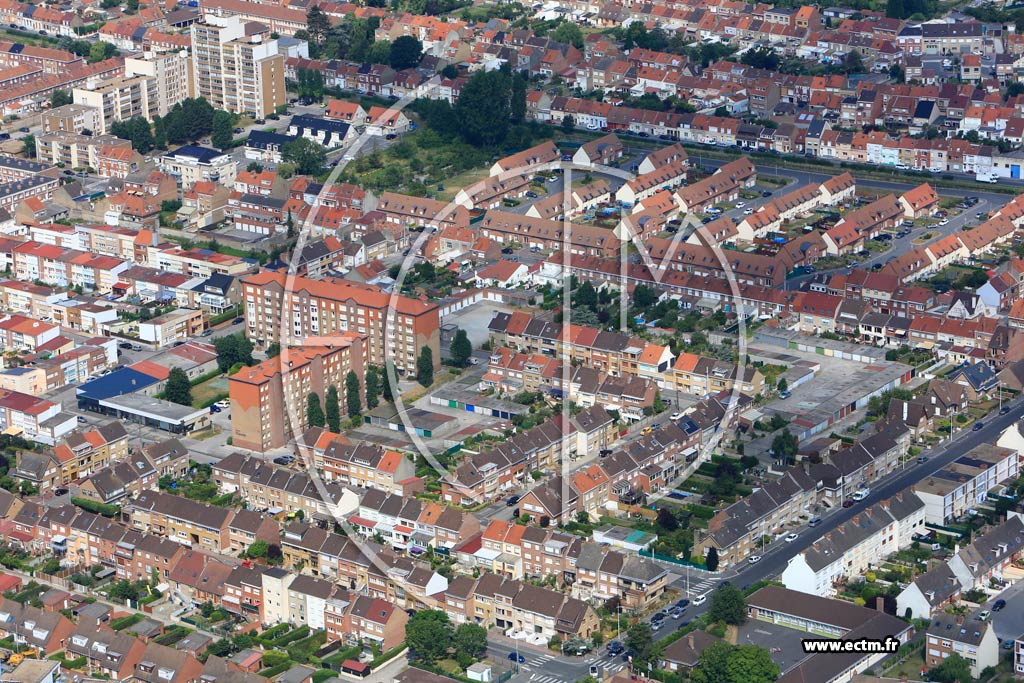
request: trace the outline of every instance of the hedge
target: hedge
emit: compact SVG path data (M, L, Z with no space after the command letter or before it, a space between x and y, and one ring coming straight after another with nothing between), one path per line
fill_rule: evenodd
M98 502L91 499L78 497L72 497L70 502L74 505L86 511L101 515L109 518L113 518L119 516L121 511L117 506Z
M375 658L370 664L371 670L375 670L380 666L399 655L403 651L407 648L404 642Z

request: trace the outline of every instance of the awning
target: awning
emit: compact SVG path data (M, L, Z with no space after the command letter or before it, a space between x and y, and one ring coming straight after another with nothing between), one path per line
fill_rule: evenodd
M352 516L347 519L350 523L356 526L360 526L365 528L372 529L376 527L376 522L371 521L357 516Z

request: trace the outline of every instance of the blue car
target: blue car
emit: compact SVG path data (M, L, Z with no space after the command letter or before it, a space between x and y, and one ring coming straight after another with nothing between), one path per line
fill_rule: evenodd
M525 657L522 655L518 655L514 652L510 652L508 655L508 659L511 661L520 663L525 663Z

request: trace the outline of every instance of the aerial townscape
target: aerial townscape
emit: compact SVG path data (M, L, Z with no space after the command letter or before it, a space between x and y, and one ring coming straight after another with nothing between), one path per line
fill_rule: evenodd
M1024 683L1024 4L999 0L852 0L840 5L710 0L0 0L0 683Z

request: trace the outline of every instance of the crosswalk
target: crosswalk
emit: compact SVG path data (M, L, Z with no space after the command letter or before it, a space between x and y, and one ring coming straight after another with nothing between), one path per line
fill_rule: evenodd
M716 578L706 578L696 582L691 581L689 588L689 592L691 597L703 595L711 591L720 580Z
M542 670L548 662L553 661L556 656L548 654L533 655L524 652L527 656L527 662L520 665L520 668L527 671L535 671Z

